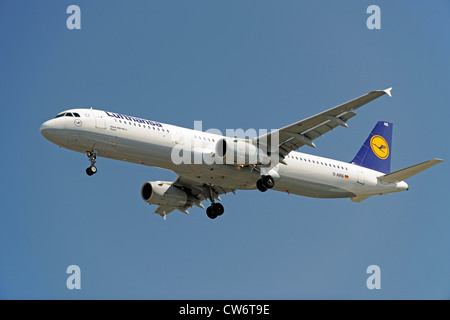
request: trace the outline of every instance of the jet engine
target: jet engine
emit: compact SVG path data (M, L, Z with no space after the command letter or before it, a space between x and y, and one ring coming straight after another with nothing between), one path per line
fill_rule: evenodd
M187 206L192 204L191 200L187 193L180 189L173 186L171 182L157 181L145 182L141 189L141 196L143 200L150 204L157 205L173 207L182 207Z
M267 164L270 162L270 157L265 152L255 145L248 140L242 139L236 139L224 138L217 141L215 149L215 154L217 158L221 161L226 164L246 165Z

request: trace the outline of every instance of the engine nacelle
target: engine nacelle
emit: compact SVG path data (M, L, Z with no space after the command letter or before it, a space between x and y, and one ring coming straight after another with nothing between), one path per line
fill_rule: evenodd
M247 140L241 139L224 138L217 141L215 149L215 156L226 164L249 165L263 164L267 164L270 162L270 158L267 153L262 150Z
M185 192L180 189L173 186L171 182L157 181L145 182L141 189L141 196L145 202L155 205L158 205L176 207L183 207L189 204L189 197Z

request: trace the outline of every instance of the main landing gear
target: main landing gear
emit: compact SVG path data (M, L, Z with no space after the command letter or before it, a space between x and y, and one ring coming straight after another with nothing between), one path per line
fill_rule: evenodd
M91 163L91 166L86 169L86 172L88 176L92 176L93 174L97 173L97 169L95 165L96 161L97 151L95 150L91 151L87 151L87 155Z
M222 204L220 203L216 203L215 200L216 199L220 200L220 198L211 185L205 185L209 190L209 197L211 201L211 206L210 206L206 209L206 213L207 215L210 219L214 219L220 216L224 213L224 208Z
M207 216L211 219L215 219L216 218L224 213L224 208L222 204L213 202L206 210L206 212Z
M275 183L275 182L272 176L268 175L264 175L258 180L256 184L259 191L264 192L274 187Z

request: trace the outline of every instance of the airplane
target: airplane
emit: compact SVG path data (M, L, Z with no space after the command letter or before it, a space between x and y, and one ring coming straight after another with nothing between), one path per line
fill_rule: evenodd
M355 110L386 94L391 97L391 88L371 92L308 118L252 138L239 138L184 128L168 124L91 108L77 108L63 111L41 125L40 132L49 141L59 146L88 155L90 165L86 170L87 175L91 176L97 173L96 161L98 156L171 170L179 176L173 181L149 181L144 183L140 191L142 200L157 207L154 213L161 215L166 221L166 215L175 210L188 214L188 209L195 206L205 209L202 201L209 200L212 204L206 208L206 215L213 220L224 213L220 195L241 190L257 190L264 192L270 189L286 193L318 198L349 198L354 202L360 202L372 196L386 194L408 190L408 185L404 180L443 161L435 158L391 173L390 168L392 152L392 123L385 121L378 122L352 161L345 162L295 151L304 146L315 148L313 140L338 127L348 127L347 121L355 116Z

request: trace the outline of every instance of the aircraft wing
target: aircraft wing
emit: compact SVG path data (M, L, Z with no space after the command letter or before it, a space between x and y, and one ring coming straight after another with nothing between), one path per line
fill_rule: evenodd
M162 206L158 206L156 210L153 213L155 214L156 213L160 215L165 219L166 219L166 215L175 210L176 209L177 209L176 207Z
M292 151L297 149L305 145L316 148L313 140L322 136L329 131L339 126L348 127L347 121L356 115L353 111L378 98L387 93L391 97L391 88L383 90L373 91L362 96L340 105L308 118L294 123L282 128L258 137L254 139L258 143L268 146L268 150L273 150L274 145L278 144L280 157L283 158ZM279 138L277 143L275 138L277 134Z
M178 210L184 213L189 214L188 209L195 205L201 208L205 208L204 207L201 202L207 199L216 199L221 201L220 196L221 194L225 194L230 192L235 193L235 189L227 188L216 185L210 185L203 183L187 178L180 176L178 176L176 180L172 183L172 186L182 190L187 193L191 200L190 205L182 207L170 206L160 206L153 212L161 215L165 220L167 214L175 210Z

